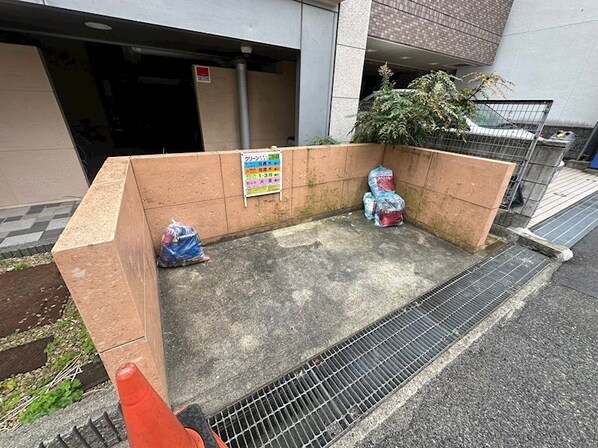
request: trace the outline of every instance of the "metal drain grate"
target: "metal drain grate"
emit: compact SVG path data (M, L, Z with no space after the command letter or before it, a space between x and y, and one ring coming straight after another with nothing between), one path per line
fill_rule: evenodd
M533 233L550 241L570 247L576 243L595 228L598 224L598 192L586 198L554 216L532 228Z
M211 426L230 448L275 447L285 448L306 447L325 447L378 405L388 395L409 381L413 376L539 272L548 264L548 259L540 254L519 246L509 246L501 251L422 296L406 307L390 314L307 363L299 369L282 377L210 418Z

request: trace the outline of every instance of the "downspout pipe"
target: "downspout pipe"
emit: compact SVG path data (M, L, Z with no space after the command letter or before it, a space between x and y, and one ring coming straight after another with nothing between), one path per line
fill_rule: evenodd
M238 88L239 108L240 125L241 149L250 149L251 143L249 117L248 92L247 83L247 61L241 57L236 59L237 84Z

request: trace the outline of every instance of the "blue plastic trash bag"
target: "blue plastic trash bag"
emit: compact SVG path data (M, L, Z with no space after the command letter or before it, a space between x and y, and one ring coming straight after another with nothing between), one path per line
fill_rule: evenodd
M398 226L403 223L403 214L405 207L405 202L399 195L393 192L389 192L387 193L382 193L376 197L377 204L374 216L374 224L379 227L385 227Z
M376 210L377 202L375 198L371 192L364 193L363 201L364 207L364 213L367 219L371 221L374 220L374 215Z
M185 226L173 220L172 224L169 225L161 240L161 250L158 262L158 266L166 268L184 266L191 264L206 262L211 258L205 255L198 235L195 229L190 226Z
M380 166L370 171L368 175L368 183L372 193L376 199L380 194L384 193L388 193L395 192L394 185L394 179L392 170L382 166Z

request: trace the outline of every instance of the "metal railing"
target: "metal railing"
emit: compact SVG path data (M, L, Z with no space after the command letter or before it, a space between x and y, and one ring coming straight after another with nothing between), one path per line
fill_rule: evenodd
M502 202L501 207L507 209L517 206L524 205L520 187L526 173L528 165L533 155L552 104L551 100L476 100L476 113L471 117L467 117L470 130L463 135L459 135L454 131L440 131L429 139L427 146L434 149L515 163L517 166L513 174Z

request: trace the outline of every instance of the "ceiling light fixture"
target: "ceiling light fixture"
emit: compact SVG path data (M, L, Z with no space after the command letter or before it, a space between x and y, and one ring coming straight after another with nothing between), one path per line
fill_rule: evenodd
M400 58L400 59L405 60L411 59L411 57L409 56L403 56L401 57Z
M427 65L435 66L439 65L441 65L437 62L432 62Z
M93 29L105 31L112 30L112 28L110 25L98 22L87 22L83 23L88 27Z

